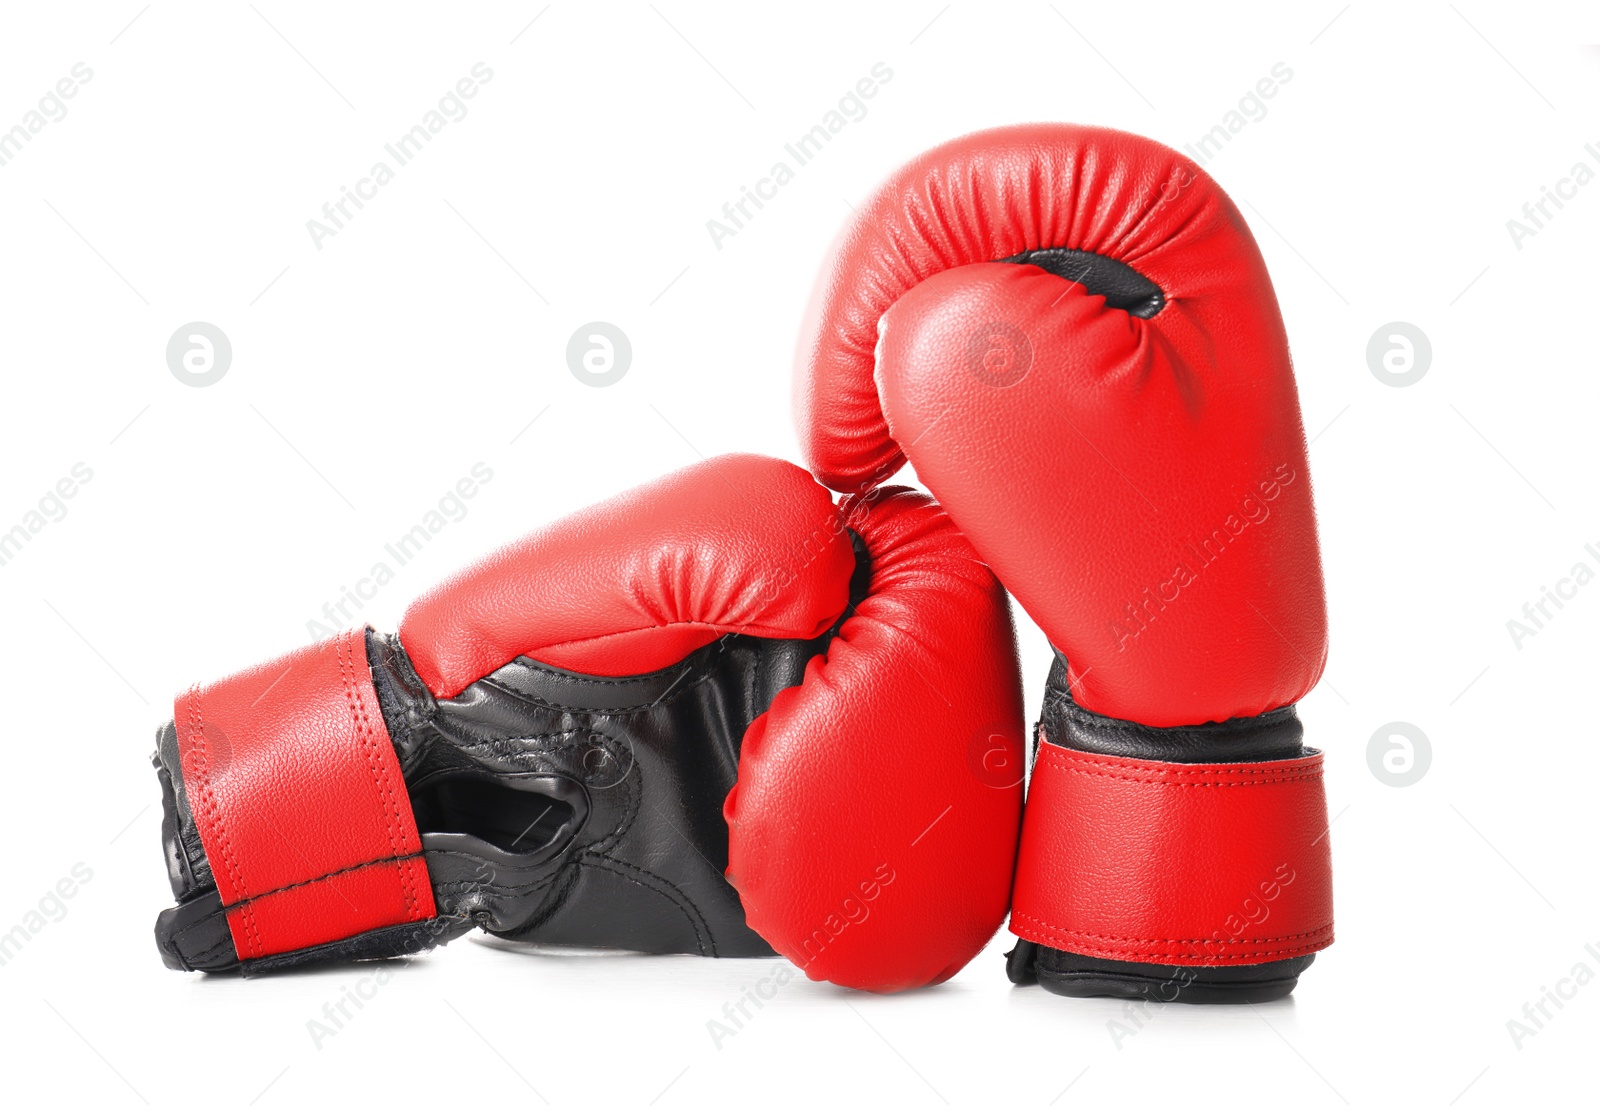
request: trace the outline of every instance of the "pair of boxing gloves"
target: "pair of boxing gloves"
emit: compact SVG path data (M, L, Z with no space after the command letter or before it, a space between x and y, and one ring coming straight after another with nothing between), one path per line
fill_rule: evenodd
M1252 1001L1285 995L1332 936L1330 863L1320 753L1305 747L1293 704L1318 681L1326 651L1325 605L1303 431L1284 330L1262 258L1236 207L1195 164L1154 142L1110 130L1044 124L979 133L930 151L891 177L846 232L825 274L801 356L795 406L811 474L757 455L716 457L536 531L422 596L390 636L358 629L178 696L155 758L165 800L164 846L177 904L158 918L158 946L172 968L248 971L415 953L474 928L525 941L731 957L782 954L813 978L883 992L940 982L962 968L1011 914L1010 978L1065 994ZM1023 811L1025 730L1008 590L1055 648ZM934 497L881 484L909 460Z

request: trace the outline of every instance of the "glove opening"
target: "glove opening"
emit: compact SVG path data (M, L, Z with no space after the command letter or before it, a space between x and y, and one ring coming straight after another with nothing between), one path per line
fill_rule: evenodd
M1158 285L1146 276L1120 260L1092 252L1067 248L1043 248L1026 252L997 261L1035 266L1084 287L1092 295L1104 296L1108 307L1120 309L1142 319L1154 317L1165 306L1165 295Z
M440 843L437 834L460 834L525 864L555 856L566 846L588 818L589 804L584 787L565 777L553 775L499 775L493 780L467 770L433 775L412 786L412 809L426 849Z

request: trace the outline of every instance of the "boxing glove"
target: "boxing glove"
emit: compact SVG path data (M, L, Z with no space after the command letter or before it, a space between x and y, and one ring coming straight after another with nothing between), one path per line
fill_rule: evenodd
M796 398L802 442L814 473L837 490L868 490L907 461L1056 649L1038 732L1013 898L1011 976L1064 994L1260 1000L1285 995L1332 936L1330 858L1320 752L1305 747L1294 705L1319 679L1326 655L1325 603L1304 435L1284 328L1264 263L1240 212L1198 165L1157 143L1116 130L1040 124L979 133L932 150L900 170L862 207L825 272L800 356Z
M923 494L893 489L835 504L799 466L758 456L723 456L689 468L539 530L431 590L407 610L394 637L357 629L177 697L155 759L164 794L164 847L177 906L160 914L155 932L167 965L182 969L268 971L319 961L414 954L476 927L515 941L717 956L786 956L813 978L882 992L935 983L955 973L1004 922L1020 821L1023 726L1014 636L1003 591L939 508Z

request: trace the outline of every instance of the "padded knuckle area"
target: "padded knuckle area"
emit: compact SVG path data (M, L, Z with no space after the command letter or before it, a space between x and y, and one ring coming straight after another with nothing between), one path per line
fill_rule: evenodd
M1013 634L1002 590L939 508L921 493L890 488L845 501L842 512L871 555L872 581L829 645L826 658L813 660L801 684L782 692L745 735L736 790L727 799L730 872L752 927L811 977L875 991L894 991L941 981L966 964L1001 926L1008 903L1021 805L1022 715ZM993 775L981 758L989 747L1014 762L1015 776Z
M795 393L800 432L808 464L829 486L850 492L889 477L902 461L875 401L873 355L878 321L905 293L943 271L989 261L1034 265L1106 299L1106 305L1136 317L1155 318L1171 300L1198 286L1215 297L1218 252L1229 254L1233 270L1262 269L1232 203L1191 159L1155 141L1111 129L1061 124L1033 124L977 132L931 149L893 173L859 214L821 280L806 331Z
M788 462L758 455L726 455L683 469L539 529L430 590L408 609L398 630L419 674L436 697L453 697L471 683L519 656L592 675L623 676L658 670L729 632L784 638L810 638L829 628L845 605L854 556L831 496L802 469Z

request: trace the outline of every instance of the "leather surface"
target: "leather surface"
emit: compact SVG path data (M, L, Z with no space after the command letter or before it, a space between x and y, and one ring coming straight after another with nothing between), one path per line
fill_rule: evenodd
M728 635L661 671L620 679L578 675L519 657L450 699L434 700L416 677L395 637L368 632L368 652L376 688L410 795L439 917L404 936L380 930L284 956L274 962L246 961L246 974L326 960L381 957L401 942L414 954L475 928L516 940L722 957L770 956L773 949L748 927L737 895L724 877L728 839L719 806L735 780L740 737L778 691L801 680L807 661L825 650L828 634L807 642ZM219 971L240 967L202 852L177 894L180 906L162 915L156 935L169 967ZM180 836L167 838L169 860L190 842L181 792L164 806Z
M434 902L405 786L369 675L363 636L353 630L214 683L189 689L174 700L175 738L187 806L204 849L238 956L247 960L314 946L371 930L435 917Z
M813 978L890 991L947 977L980 949L1005 918L1019 823L1023 726L1014 638L1003 591L926 496L886 489L835 510L824 490L795 466L749 456L714 459L546 529L434 592L410 612L400 637L366 636L363 700L379 715L412 812L438 916L415 929L349 928L265 962L241 948L245 972L422 949L475 926L510 939L720 956L791 954ZM162 915L157 938L170 966L216 970L240 966L220 942L213 842L195 845L205 771L170 756L164 739L157 761L166 790L164 840L179 907ZM271 696L258 709L285 720L250 726L278 736L283 762L298 760L302 703ZM514 639L540 655L594 661L605 670L585 674L521 652L458 687L466 661L496 659ZM510 615L500 609L532 598L543 608ZM485 622L489 649L467 643ZM585 537L604 558L583 559ZM742 619L752 630L717 632ZM326 836L317 825L294 836Z
M1022 790L1023 725L1014 633L1002 590L942 510L923 494L889 488L843 502L843 516L868 547L872 584L830 642L826 657L812 660L800 685L782 691L745 736L737 786L724 807L730 830L729 878L740 892L751 926L811 977L885 992L943 981L970 960L996 931L1007 909Z
M1240 764L1175 764L1081 752L1046 742L1038 747L1018 865L1011 928L1019 937L1056 949L1109 960L1180 965L1258 964L1289 959L1322 949L1333 941L1331 877L1321 754L1311 749L1296 759Z
M1104 297L1108 307L1124 310L1134 316L1149 319L1165 306L1165 296L1160 287L1125 262L1088 251L1055 247L1028 251L999 261L1030 265L1082 286L1096 295Z
M1058 654L1048 673L1040 719L1042 734L1054 743L1087 752L1173 763L1240 763L1295 758L1302 754L1304 730L1293 704L1257 716L1196 725L1159 728L1097 714L1075 703L1068 685L1066 664Z
M1321 779L1307 772L1267 784L1253 768L1306 761L1292 704L1319 679L1326 655L1325 605L1304 438L1284 327L1262 258L1237 208L1193 162L1154 142L1118 131L1062 125L1031 125L978 133L934 149L897 172L861 210L823 274L802 348L795 395L802 444L814 474L840 491L871 489L909 461L1057 650L1019 862L1012 931L1055 950L1018 963L1071 978L1091 959L1206 964L1290 962L1330 940L1329 871ZM1296 873L1264 932L1251 917L1280 865ZM1243 930L1211 954L1215 931L1238 918L1247 899ZM1116 978L1098 969L1070 990L1106 991ZM1225 775L1257 787L1221 788Z
M769 956L773 949L747 926L738 896L722 875L728 858L728 835L719 806L735 780L741 736L779 690L799 682L808 661L824 650L828 636L803 641L728 635L660 671L621 679L575 674L520 657L450 698L421 711L401 750L441 913L464 916L489 933L516 940L720 957ZM504 792L468 812L450 805L438 786L472 781L521 785L535 802L496 829L487 810L507 805Z
M728 633L807 639L826 631L843 609L853 561L850 545L824 542L837 535L838 515L827 492L795 465L763 456L730 454L686 468L537 530L425 593L404 614L398 630L419 675L436 697L448 698L519 655L590 675L622 676L657 670Z
M1124 870L1089 867L1072 876L1070 884L1056 887L1056 870L1073 865L1030 855L1019 866L1021 900L1012 930L1039 938L1052 924L1063 927L1052 932L1106 950L1106 930L1072 927L1076 934L1099 934L1090 940L1070 934L1066 922L1126 903L1131 892L1143 892L1142 911L1159 906L1162 917L1181 913L1183 920L1215 931L1217 923L1249 923L1269 913L1284 888L1275 875L1263 892L1259 858L1235 851L1227 831L1192 824L1193 810L1168 807L1165 793L1153 790L1147 799L1127 798L1123 804L1140 809L1120 825L1074 829L1073 838L1122 837L1125 828L1140 829L1138 849L1150 849L1160 837L1188 841L1174 858L1143 858L1132 852ZM1076 704L1067 685L1065 664L1058 654L1049 673L1038 734L1040 751L1056 745L1086 756L1127 757L1185 782L1196 764L1270 766L1307 757L1301 724L1292 705L1254 717L1183 727L1157 728L1099 715ZM1069 995L1155 996L1164 1002L1263 1001L1291 993L1311 955L1263 959L1259 963L1190 965L1176 978L1166 963L1111 960L1075 949L1056 949L1023 940L1008 954L1007 973L1014 983L1040 983L1053 992ZM1023 845L1052 845L1060 832L1049 827L1078 822L1082 816L1037 776L1024 817ZM1300 892L1313 892L1325 911L1330 897L1328 832L1325 827L1313 840L1322 844L1288 865ZM1118 934L1117 951L1167 951L1143 938L1200 937L1191 927L1175 931L1169 921ZM1303 838L1298 828L1257 824L1240 832L1253 844L1280 852ZM1321 783L1308 787L1304 808L1323 808ZM1243 808L1229 820L1261 822L1264 816ZM1204 865L1186 875L1185 861L1202 860ZM1159 892L1165 883L1181 889L1170 895ZM1253 902L1243 903L1238 893L1251 891Z
M1147 1000L1156 1004L1179 1003L1266 1003L1292 994L1300 976L1317 958L1311 954L1252 964L1186 966L1110 960L1044 947L1020 938L1006 955L1008 980L1019 985L1038 984L1054 994L1072 997L1109 997Z
M896 173L861 211L824 278L795 390L802 443L814 472L835 489L856 490L881 482L911 454L919 475L1007 587L1069 660L1072 691L1082 705L1103 714L1162 728L1252 716L1294 702L1318 680L1326 653L1325 606L1303 431L1284 330L1265 266L1241 215L1216 184L1189 160L1157 143L1121 132L1063 125L1033 125L979 133L932 150ZM997 261L1055 248L1084 252L1127 265L1159 288L1163 304L1146 319L1047 269Z

